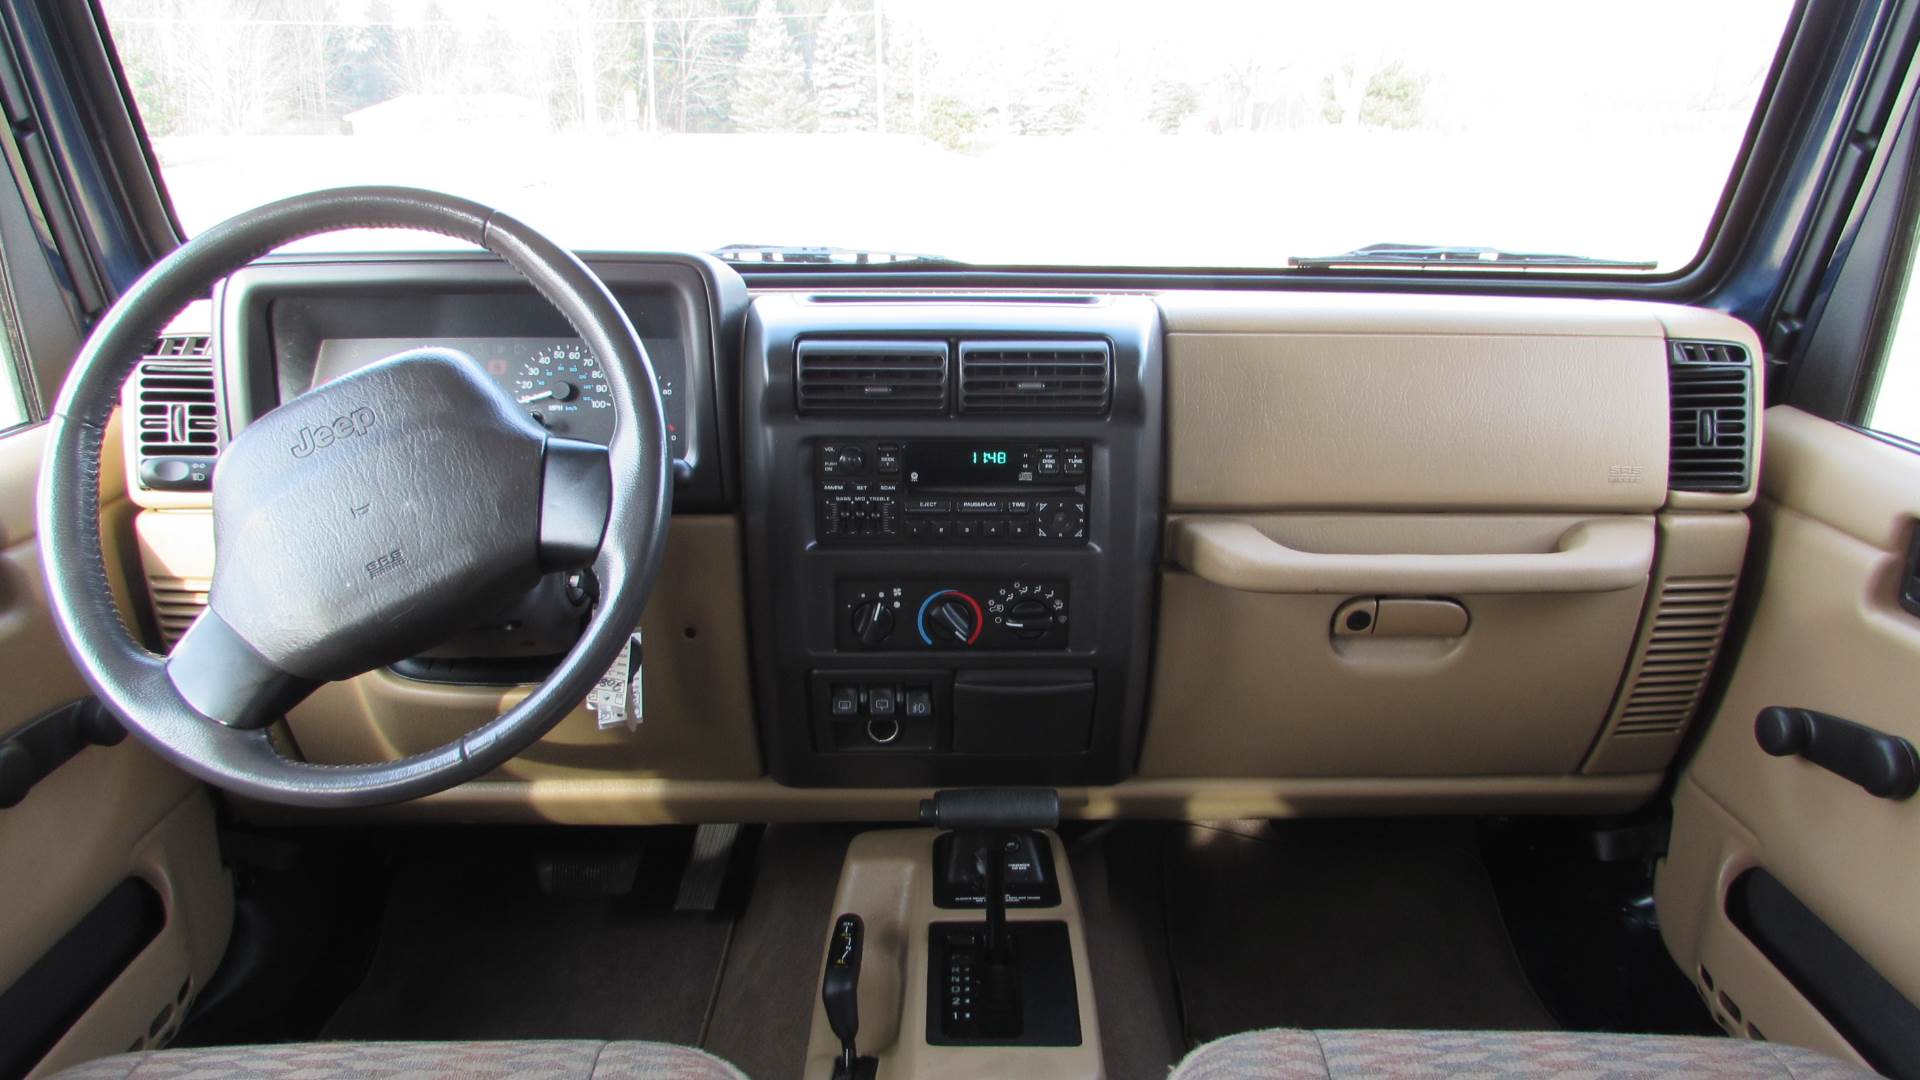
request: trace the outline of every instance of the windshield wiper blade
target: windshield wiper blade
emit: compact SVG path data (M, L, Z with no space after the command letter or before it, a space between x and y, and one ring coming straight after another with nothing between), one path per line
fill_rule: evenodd
M1303 269L1321 269L1355 267L1429 267L1467 269L1554 267L1587 269L1652 270L1658 266L1654 260L1627 260L1549 253L1518 252L1489 247L1420 245L1393 243L1376 243L1337 255L1289 257L1289 266Z
M715 249L710 253L731 264L760 265L798 264L803 265L919 265L942 264L958 265L957 261L947 257L918 253L803 245L775 245L736 243Z

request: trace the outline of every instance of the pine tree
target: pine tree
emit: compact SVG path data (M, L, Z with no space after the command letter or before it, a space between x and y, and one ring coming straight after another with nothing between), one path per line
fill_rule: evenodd
M805 132L812 128L813 108L803 58L774 0L760 0L740 63L740 74L734 89L730 112L735 128L743 133Z
M841 0L832 0L818 28L812 72L812 82L818 113L819 131L834 133L872 130L873 124L872 56L860 20L848 11Z

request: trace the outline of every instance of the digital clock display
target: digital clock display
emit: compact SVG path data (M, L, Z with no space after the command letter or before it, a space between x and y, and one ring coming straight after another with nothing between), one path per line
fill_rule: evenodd
M1023 465L1030 470L1031 464L1023 461L1023 454L1004 445L957 443L909 444L906 463L909 482L925 486L962 486L986 484L1011 484L1017 482Z

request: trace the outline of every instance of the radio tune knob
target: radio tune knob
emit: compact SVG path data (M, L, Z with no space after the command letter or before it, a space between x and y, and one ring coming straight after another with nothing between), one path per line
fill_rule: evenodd
M852 628L861 645L865 647L876 647L891 634L895 620L892 610L883 601L864 601L854 607L852 614Z

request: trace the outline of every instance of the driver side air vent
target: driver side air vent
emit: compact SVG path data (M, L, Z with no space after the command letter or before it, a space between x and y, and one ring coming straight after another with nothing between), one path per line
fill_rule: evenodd
M1701 492L1738 492L1747 490L1751 473L1752 447L1752 368L1746 348L1738 344L1697 341L1672 341L1670 348L1669 365L1671 426L1669 486L1671 490Z
M1108 343L1099 341L961 342L960 351L959 403L961 412L982 413L1067 414L1105 413L1109 405L1112 377Z
M205 476L219 449L219 418L209 336L202 334L161 336L141 358L130 381L131 410L137 420L137 450L142 481L154 481L156 468L167 477L165 486L175 490L190 488L206 490L207 484L188 481L188 475Z
M798 343L795 353L796 406L801 414L894 412L899 413L938 413L946 410L948 374L948 348L945 341L809 340Z

